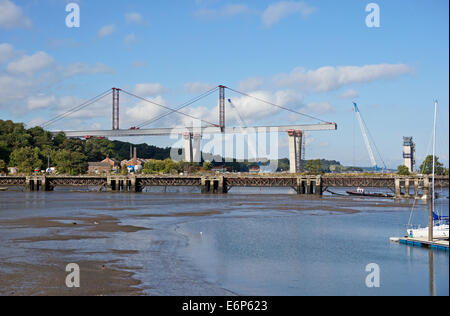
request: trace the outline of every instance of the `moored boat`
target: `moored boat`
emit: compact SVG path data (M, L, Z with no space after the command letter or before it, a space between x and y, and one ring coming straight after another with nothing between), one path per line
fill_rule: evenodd
M383 193L369 192L362 188L358 188L357 191L347 191L346 190L347 194L354 196L373 197L392 198L393 196L393 195L385 193Z

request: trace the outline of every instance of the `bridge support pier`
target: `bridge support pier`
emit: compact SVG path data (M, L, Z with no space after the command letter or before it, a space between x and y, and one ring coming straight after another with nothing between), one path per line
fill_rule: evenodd
M199 164L201 163L201 142L202 136L199 134L194 134L193 136L192 149L193 153L192 154L193 160L192 162Z
M183 136L185 141L184 145L185 161L189 163L201 163L201 140L202 138L200 134L184 133Z
M395 198L397 199L402 198L401 191L401 182L399 178L395 178Z
M289 142L289 153L290 169L290 173L300 173L302 168L301 163L302 152L303 132L301 131L290 130L289 132L288 130Z
M201 193L204 194L224 194L228 193L228 191L224 177L214 178L212 178L202 177L201 182Z
M409 179L405 179L405 198L411 198L410 191L410 183Z
M298 195L315 195L322 196L323 194L323 183L321 177L322 176L313 176L315 177L307 176L297 177L297 188L296 190Z
M426 200L430 198L431 184L428 176L423 178L419 177L411 178L395 178L394 188L395 198L398 199L403 199L401 198L408 199L413 198L418 199L420 198ZM413 184L413 190L410 188ZM411 192L412 191L415 193L411 194ZM422 192L420 193L420 188Z
M135 175L131 175L133 176L109 176L107 177L107 181L106 188L108 192L120 191L125 192L141 192L142 190Z
M427 200L430 199L431 191L431 184L428 177L425 177L423 180L422 197L422 198Z
M26 179L25 183L26 187L26 190L30 192L37 191L53 191L54 188L51 186L47 180L46 176L27 176Z
M193 162L193 155L192 138L192 134L190 133L184 133L183 135L185 142L184 148L185 160L186 162L191 163Z

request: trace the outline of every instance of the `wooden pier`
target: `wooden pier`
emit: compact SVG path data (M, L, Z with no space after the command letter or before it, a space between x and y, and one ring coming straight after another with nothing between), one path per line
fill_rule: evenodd
M416 247L424 247L435 250L449 251L449 240L447 239L435 239L429 242L427 238L412 238L408 237L396 238L394 237L390 239L392 243L393 242Z

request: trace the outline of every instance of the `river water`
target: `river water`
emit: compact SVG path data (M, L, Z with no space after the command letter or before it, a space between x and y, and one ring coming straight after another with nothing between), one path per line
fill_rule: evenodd
M64 266L69 263L80 263L82 280L81 291L75 294L215 295L449 295L449 253L444 251L435 251L390 243L389 238L403 236L413 207L413 223L427 225L427 206L422 202L398 201L386 199L368 199L331 195L315 198L302 197L284 189L232 189L229 194L220 196L199 194L196 190L179 188L166 190L161 188L138 194L80 192L63 189L52 192L26 192L14 191L0 192L0 295L21 294L27 295L70 294L64 284ZM365 269L371 263L379 266L380 286L371 288L366 285L366 279L370 272ZM448 190L443 190L437 204L443 215L448 215ZM102 275L96 270L98 266L112 273ZM334 192L344 193L344 189Z

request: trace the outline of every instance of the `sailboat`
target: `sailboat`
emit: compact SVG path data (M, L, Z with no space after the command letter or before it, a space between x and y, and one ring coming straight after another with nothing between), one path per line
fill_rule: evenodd
M435 202L435 182L436 142L436 133L437 111L438 103L436 100L435 104L434 119L433 144L433 164L431 201L430 206L432 214L432 229L431 231L430 227L415 227L408 225L407 231L408 237L413 238L427 238L430 240L432 239L429 235L432 230L432 237L435 238L449 238L449 216L441 216L436 213Z

